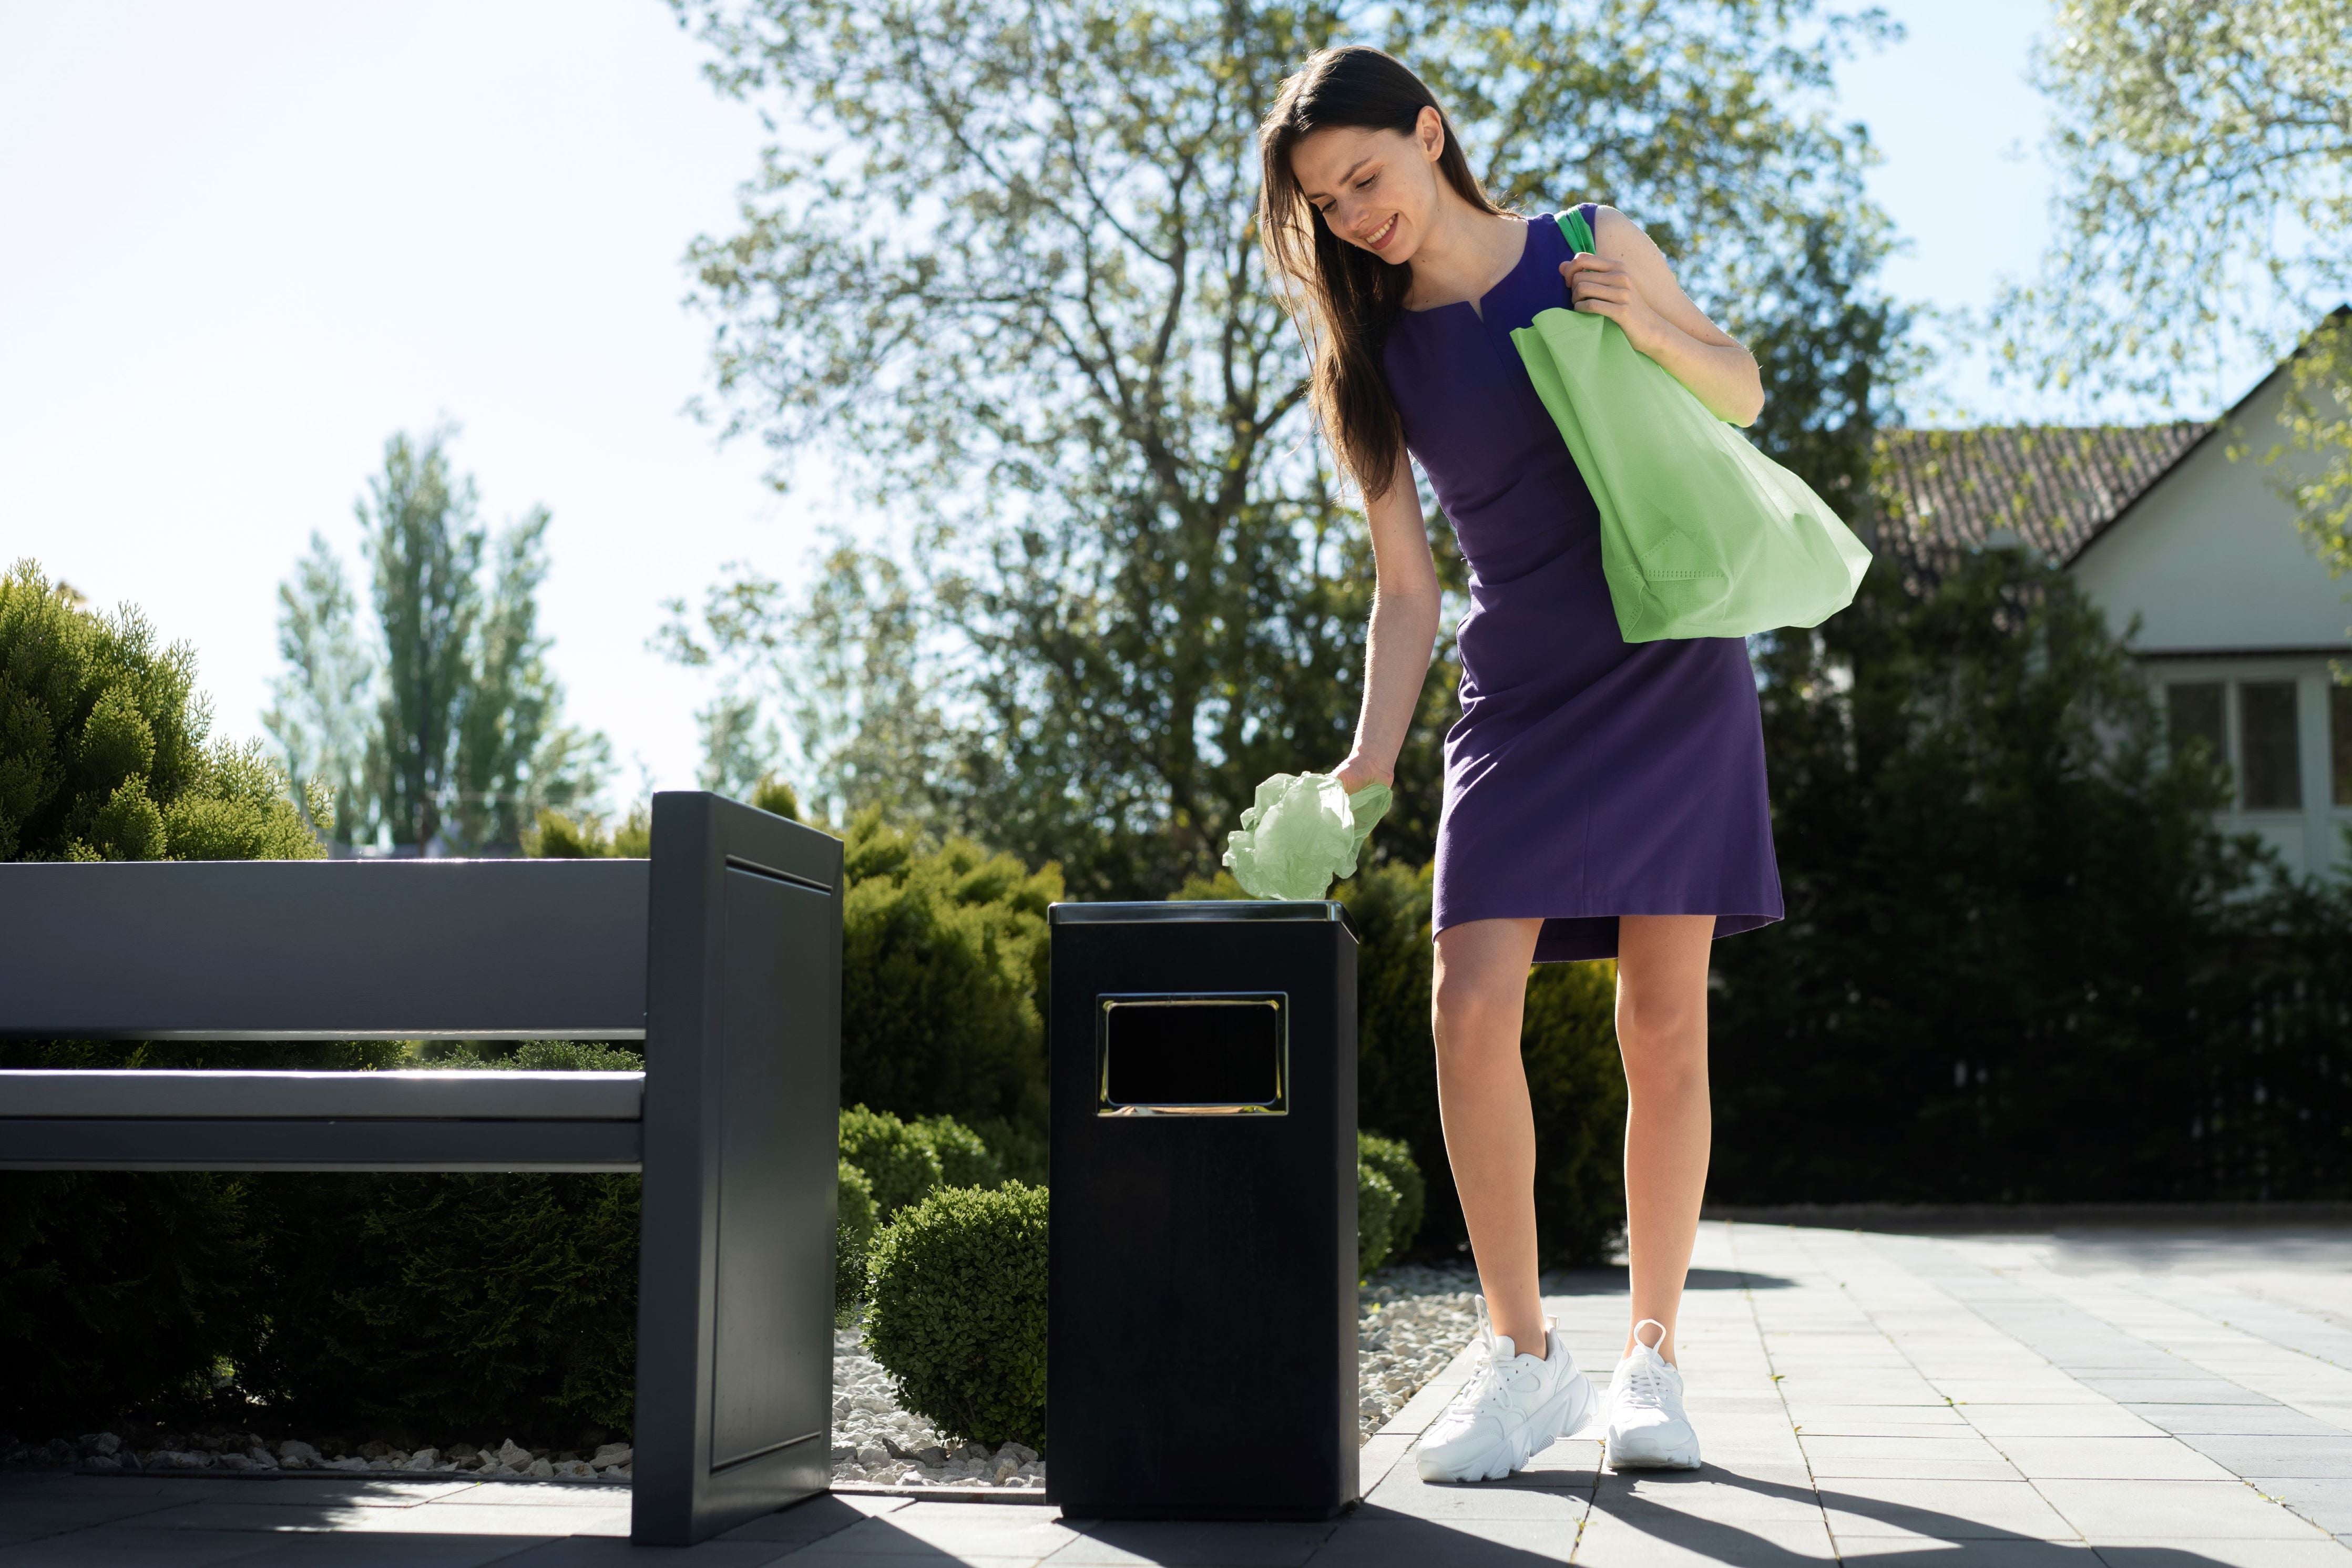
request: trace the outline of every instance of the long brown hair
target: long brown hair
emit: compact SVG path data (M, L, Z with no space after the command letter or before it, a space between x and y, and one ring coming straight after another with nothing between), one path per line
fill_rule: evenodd
M1422 108L1437 110L1444 137L1437 166L1452 188L1479 212L1501 214L1471 172L1451 125L1427 86L1404 64L1376 47L1351 46L1319 50L1284 82L1257 132L1262 162L1259 231L1274 278L1291 282L1286 300L1307 343L1311 362L1310 407L1368 502L1388 491L1403 445L1402 425L1381 365L1381 348L1411 285L1410 264L1395 266L1338 236L1300 189L1289 155L1299 140L1317 131L1339 127L1413 133Z

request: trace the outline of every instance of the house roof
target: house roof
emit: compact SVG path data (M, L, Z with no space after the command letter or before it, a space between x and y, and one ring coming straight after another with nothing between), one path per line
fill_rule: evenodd
M1874 483L1876 545L1897 557L1914 585L1942 577L1964 552L1989 544L2021 544L2064 566L2215 427L2210 422L2177 422L2140 426L2014 426L1954 430L1895 429L1880 433Z

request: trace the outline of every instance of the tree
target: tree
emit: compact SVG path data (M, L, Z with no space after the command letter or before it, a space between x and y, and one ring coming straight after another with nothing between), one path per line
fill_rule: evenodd
M341 802L333 836L347 846L377 841L420 851L437 842L464 850L516 846L541 810L579 807L598 791L611 764L605 737L562 725L562 689L545 664L550 641L538 627L538 593L548 570L546 508L536 507L493 539L474 521L475 483L451 475L445 428L414 440L403 433L386 442L384 466L356 509L370 574L374 625L364 632L340 559L320 535L280 591L279 648L286 664L265 721L296 780L319 783Z
M945 734L894 758L906 797L933 792L956 821L1032 860L1060 859L1078 895L1161 894L1213 864L1223 835L1265 774L1337 761L1354 722L1370 580L1369 549L1303 407L1304 350L1262 273L1254 128L1283 77L1318 46L1350 39L1388 43L1430 78L1500 199L1530 205L1600 198L1635 213L1734 328L1795 345L1812 321L1874 308L1865 283L1885 240L1859 183L1868 143L1822 110L1835 56L1885 26L1795 0L1574 0L1534 8L1484 0L1307 7L992 0L945 8L890 0L673 0L715 49L711 79L736 97L790 104L799 132L770 148L734 234L693 247L730 431L756 431L780 455L823 439L908 529L924 695ZM1381 850L1418 862L1433 845L1451 653L1433 667ZM1776 440L1862 426L1873 407L1867 382L1811 388L1848 411L1791 418ZM1442 567L1457 596L1465 579L1437 523ZM852 730L865 733L864 692L845 690Z
M384 758L377 743L373 693L379 676L373 644L359 629L356 602L341 561L321 534L313 531L308 554L297 564L294 576L279 586L278 650L285 667L273 685L274 702L262 722L279 743L294 778L317 786L331 805L325 821L305 818L320 837L345 844L374 841L380 826L375 814Z
M654 639L656 650L677 664L723 671L721 691L697 716L703 738L703 787L744 799L780 769L803 780L813 804L834 821L845 823L870 809L901 825L953 828L961 820L948 782L960 763L950 725L940 710L923 646L924 617L906 572L889 557L839 541L823 559L816 581L804 602L795 603L783 583L740 562L731 564L692 614L682 600L668 601L671 620Z
M2319 455L2318 472L2283 470L2278 483L2326 557L2340 570L2352 563L2352 319L2333 316L2314 334L2311 327L2352 287L2352 0L2062 0L2038 75L2054 107L2058 234L2037 284L2007 291L1997 312L2005 360L2038 386L2144 396L2172 406L2221 362L2229 336L2273 360L2301 345L2291 392L2286 447Z
M2255 885L2260 864L2211 821L2225 793L2209 756L2167 752L2156 699L2126 648L2070 578L2012 549L1973 558L1915 600L1883 565L1853 607L1819 632L1777 635L1759 660L1787 921L1717 945L1713 1007L1719 1134L1710 1189L1726 1201L2024 1201L2219 1197L2190 1156L2201 1062L2246 1049L2242 1013L2221 1007L2234 903Z

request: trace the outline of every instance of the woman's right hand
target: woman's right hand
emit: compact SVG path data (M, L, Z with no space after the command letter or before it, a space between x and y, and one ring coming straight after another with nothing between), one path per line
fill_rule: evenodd
M1351 754L1335 771L1335 775L1344 792L1351 796L1370 784L1376 783L1393 788L1393 767L1378 768L1363 758Z

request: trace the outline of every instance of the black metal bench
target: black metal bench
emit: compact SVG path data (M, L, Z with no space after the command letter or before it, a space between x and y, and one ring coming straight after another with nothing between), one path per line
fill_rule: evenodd
M39 1040L566 1039L644 1040L646 1072L0 1071L0 1169L643 1171L632 1539L686 1545L827 1487L839 1065L842 844L824 833L704 792L654 797L651 860L0 863L0 1035Z

